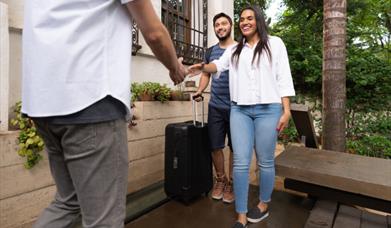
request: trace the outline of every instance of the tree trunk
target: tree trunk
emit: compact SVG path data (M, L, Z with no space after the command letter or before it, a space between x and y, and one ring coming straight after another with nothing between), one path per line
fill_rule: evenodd
M323 92L323 128L322 126L323 143L322 148L325 149L344 152L346 147L345 128L346 82L346 14L347 0L324 0L323 44L323 82L322 86Z

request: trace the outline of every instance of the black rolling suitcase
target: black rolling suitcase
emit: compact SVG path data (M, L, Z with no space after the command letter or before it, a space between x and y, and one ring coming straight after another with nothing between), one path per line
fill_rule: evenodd
M196 102L192 99L193 107L193 121L178 123L173 123L166 126L165 132L166 136L165 141L165 182L164 186L166 194L169 198L183 201L187 203L192 199L203 194L207 195L212 187L213 181L211 152L208 135L207 124L204 123L204 102L202 97L202 122L197 122L196 119L197 113Z

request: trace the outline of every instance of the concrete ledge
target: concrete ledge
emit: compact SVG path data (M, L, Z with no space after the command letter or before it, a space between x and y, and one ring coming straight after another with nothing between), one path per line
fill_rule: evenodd
M138 124L137 125L128 130L128 141L132 142L138 140L147 138L163 136L165 135L165 128L167 124L175 122L181 122L189 120L191 120L191 117L177 117L179 118L169 119L160 119L144 121L140 120L136 120L134 121Z
M43 208L47 207L52 200L54 196L55 192L55 186L50 186L45 188L39 189L35 191L26 193L21 195L9 198L0 201L0 223L2 228L13 228L22 226L23 224L30 223L35 220Z
M9 53L9 48L10 44L9 40L9 36L8 9L8 5L0 2L0 51L1 49L0 56L0 131L8 131L9 115L8 109L9 99L9 67L10 69L9 62L10 58Z
M9 131L5 132L1 132L0 135L0 168L4 167L5 166L21 164L23 163L23 159L19 156L18 155L16 151L18 150L17 139L19 132L20 131Z
M135 102L135 110L134 115L140 120L144 120L165 119L170 119L184 117L192 118L192 102L188 101L170 101L165 103L157 102ZM204 105L205 111L205 118L208 111L207 100ZM199 105L198 109L198 113L201 114L201 109Z
M23 164L5 167L1 168L0 171L1 188L0 189L0 200L19 195L24 193L29 192L49 186L54 185L54 181L53 180L49 169L48 160L41 160L37 166L27 171Z
M132 181L140 180L143 177L152 173L158 172L161 171L163 172L164 166L164 155L163 153L159 153L159 154L149 157L134 161L130 163L129 170L129 176L128 181L130 185Z
M135 161L130 163L129 171L128 184L128 193L132 193L152 184L160 181L164 179L164 154L160 153L151 157L146 158Z
M163 136L159 136L161 137L157 137L146 139L130 142L128 144L128 148L129 158L130 162L145 158L147 158L151 156L164 153L164 149L165 137Z
M23 164L25 162L25 158L21 157L17 154L18 148L18 144L17 139L19 135L19 131L6 131L0 133L0 171L1 173L1 168L10 166L19 165ZM45 150L41 152L41 153L43 157L43 160L47 160L47 154Z
M9 10L9 25L11 28L22 29L23 27L23 18L24 4L24 0L1 0L1 2L3 2L6 4L8 4Z

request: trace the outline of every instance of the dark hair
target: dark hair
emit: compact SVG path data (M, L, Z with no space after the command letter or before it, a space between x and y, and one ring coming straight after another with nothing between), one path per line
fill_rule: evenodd
M241 10L239 15L240 15L246 10L251 10L254 12L256 23L256 31L260 39L254 51L254 55L252 61L253 64L255 60L258 56L258 62L259 64L261 53L262 55L263 50L265 50L269 58L270 62L272 57L268 41L268 38L267 27L265 19L261 10L258 6L247 6ZM244 46L246 41L246 37L244 37L240 29L240 21L238 24L238 29L241 33L239 41L237 46L233 54L232 55L231 60L237 68L239 60L239 57Z
M231 17L226 14L222 12L218 14L216 14L213 18L213 27L215 24L216 20L222 17L228 18L227 19L232 27L232 21Z

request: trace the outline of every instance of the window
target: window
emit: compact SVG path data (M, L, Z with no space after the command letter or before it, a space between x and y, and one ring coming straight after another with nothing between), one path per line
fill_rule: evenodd
M141 45L139 45L139 31L136 23L134 22L133 22L132 26L131 30L132 28L132 55L136 55L139 49L141 49Z
M162 20L170 33L178 56L184 57L184 64L193 64L203 60L204 52L207 47L207 0L162 0Z

